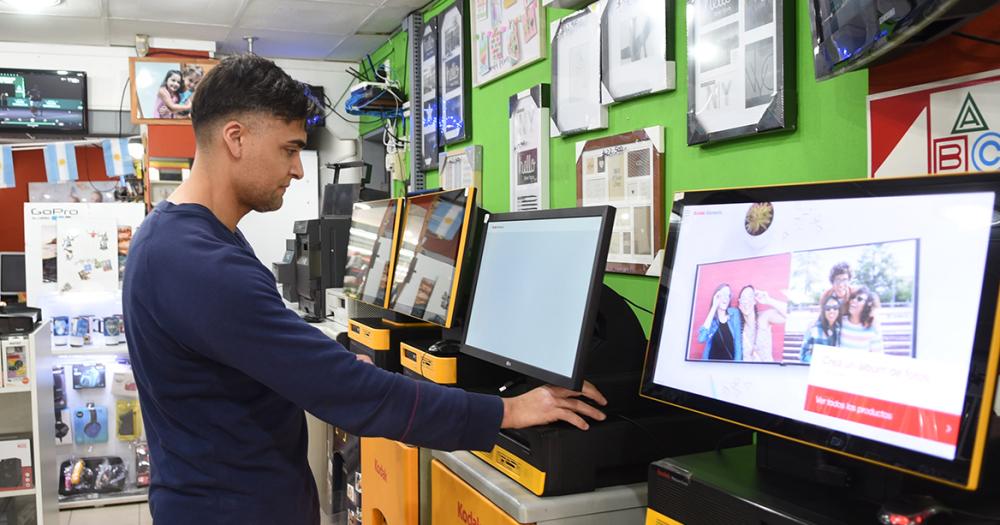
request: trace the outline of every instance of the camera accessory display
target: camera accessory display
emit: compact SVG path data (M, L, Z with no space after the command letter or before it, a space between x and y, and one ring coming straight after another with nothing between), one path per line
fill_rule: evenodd
M31 446L29 439L21 438L13 439L7 438L0 441L0 492L7 490L17 490L30 488L34 487L33 476Z
M65 388L65 370L63 366L52 367L53 379L53 391L54 407L58 410L66 408L67 404Z
M67 445L73 443L74 439L73 436L72 427L65 422L69 420L69 409L55 409L55 422L54 426L55 432L55 445Z
M136 399L138 398L137 388L133 373L129 371L127 372L114 372L112 379L112 394L117 397Z
M91 316L76 316L71 319L69 339L70 346L75 347L80 347L92 344L91 331Z
M0 350L2 350L4 367L4 382L7 387L18 386L27 386L30 382L30 375L28 369L27 338L22 336L11 336L0 340Z
M118 400L116 403L116 417L117 425L116 430L117 438L121 441L131 441L139 438L142 431L138 400L129 399L131 400Z
M136 487L145 487L150 484L151 476L151 467L149 457L148 445L144 442L136 445L135 449L136 471Z
M108 426L107 411L106 407L101 406L97 406L93 403L89 403L84 407L78 407L73 412L73 421L74 443L79 444L104 443L108 441Z
M67 316L56 316L52 318L52 326L53 344L56 346L66 346L68 342L70 331L70 318Z
M67 496L79 494L120 492L125 489L128 473L128 469L121 458L116 456L97 456L99 457L72 458L63 462L60 466L60 474L59 493L63 496Z
M105 388L105 380L106 376L105 371L105 366L99 363L97 364L73 364L73 389Z

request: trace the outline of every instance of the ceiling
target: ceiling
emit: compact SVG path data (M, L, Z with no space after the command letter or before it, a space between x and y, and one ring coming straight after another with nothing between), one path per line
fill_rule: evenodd
M403 18L409 13L425 5L427 0L66 0L59 6L42 9L38 14L25 14L0 1L0 40L20 42L91 45L135 46L135 34L147 34L152 37L214 41L220 54L247 51L245 36L255 36L254 52L270 58L285 58L356 61L386 41L387 35L400 26Z

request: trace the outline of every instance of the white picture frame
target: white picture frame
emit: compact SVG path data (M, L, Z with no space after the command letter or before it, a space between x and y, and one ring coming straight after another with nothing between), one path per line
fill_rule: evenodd
M539 84L533 87L511 96L509 102L510 140L510 211L525 211L550 209L549 187L549 137L550 115L550 86L546 84Z
M608 111L601 98L601 15L605 6L605 0L599 0L586 8L552 23L550 30L552 53L552 102L550 136L557 137L608 128Z

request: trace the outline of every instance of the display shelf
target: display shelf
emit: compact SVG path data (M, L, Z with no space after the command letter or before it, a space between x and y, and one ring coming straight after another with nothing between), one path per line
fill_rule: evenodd
M25 393L30 393L32 387L28 386L14 386L12 387L8 387L0 388L0 395L4 394Z
M0 491L0 499L10 498L22 496L32 496L36 494L37 488L31 488L29 489L25 489L5 491Z
M67 499L60 501L58 505L60 511L83 508L89 508L101 506L138 503L142 503L148 501L148 490L144 489L143 490L126 491L120 494L110 495L106 494L100 495L93 494L78 496L72 496Z
M84 347L57 347L52 350L52 355L57 357L66 356L74 357L103 356L111 355L118 356L128 356L128 348L126 344L120 344L112 346L95 345Z

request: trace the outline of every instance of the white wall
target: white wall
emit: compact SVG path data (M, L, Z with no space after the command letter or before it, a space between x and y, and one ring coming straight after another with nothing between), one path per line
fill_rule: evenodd
M16 68L82 70L88 74L88 101L90 109L118 111L120 102L123 110L130 110L130 96L127 92L122 102L121 95L129 76L128 58L135 55L135 50L129 47L107 46L89 46L0 42L0 67ZM277 59L276 63L297 80L313 85L322 85L326 94L334 103L353 79L345 70L352 63L321 61ZM322 133L318 150L321 166L326 163L356 159L352 154L359 149L343 139L357 143L358 125L347 123L332 113L327 119L326 131ZM328 182L333 172L320 168L321 183ZM342 102L337 111L346 116Z

